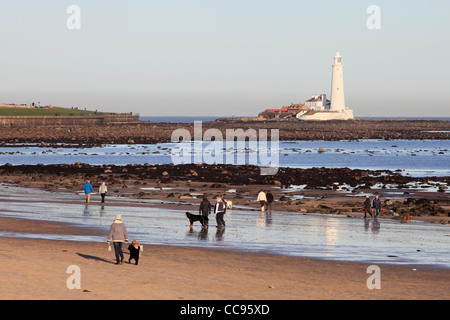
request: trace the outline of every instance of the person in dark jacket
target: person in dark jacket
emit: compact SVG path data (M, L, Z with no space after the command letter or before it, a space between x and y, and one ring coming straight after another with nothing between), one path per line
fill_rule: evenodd
M272 210L272 205L274 198L273 194L269 191L266 194L267 204L267 208L268 212L271 212Z
M201 203L200 202L199 213L200 215L208 217L208 216L211 212L211 204L207 197L203 197L203 199Z
M222 196L217 196L216 201L216 203L214 208L214 212L216 215L216 220L218 229L219 228L224 228L225 226L225 222L223 217L226 211L226 203L222 200Z
M372 217L373 217L371 211L371 203L370 199L368 195L366 195L366 197L363 208L364 212L364 218L366 218L367 214L367 213Z
M372 206L374 213L374 218L378 218L377 217L380 211L381 207L381 200L380 200L378 195L377 194L373 200L372 205Z

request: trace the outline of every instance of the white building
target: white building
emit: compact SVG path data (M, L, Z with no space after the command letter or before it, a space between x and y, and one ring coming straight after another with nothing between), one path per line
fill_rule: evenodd
M334 63L332 67L332 74L331 97L331 104L330 111L344 111L345 107L344 83L343 75L343 71L342 58L339 52L337 52L334 58Z
M328 108L325 95L321 95L322 103L311 99L307 101L311 106L309 111L298 113L296 117L300 120L346 120L354 118L353 111L345 106L344 82L343 75L343 69L342 58L339 52L337 52L334 58L334 63L332 66L331 100ZM325 101L325 104L322 102Z
M319 111L326 110L330 109L331 101L326 99L326 94L322 94L320 95L314 94L309 100L305 101L305 105L310 109Z

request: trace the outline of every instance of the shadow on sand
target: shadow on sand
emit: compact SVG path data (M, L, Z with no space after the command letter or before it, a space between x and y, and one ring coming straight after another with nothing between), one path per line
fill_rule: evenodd
M90 255L88 255L80 253L75 253L81 257L86 259L100 261L113 264L116 263L111 260L108 260L98 257Z

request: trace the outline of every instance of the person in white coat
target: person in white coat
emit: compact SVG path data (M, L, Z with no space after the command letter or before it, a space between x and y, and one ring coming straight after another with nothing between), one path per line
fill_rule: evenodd
M265 207L265 203L266 205L267 200L265 192L261 190L258 195L257 197L257 201L259 201L261 208L261 213L264 213Z
M107 192L107 188L105 182L102 182L99 188L99 192L101 196L102 200L101 201L103 204L105 201L105 197Z

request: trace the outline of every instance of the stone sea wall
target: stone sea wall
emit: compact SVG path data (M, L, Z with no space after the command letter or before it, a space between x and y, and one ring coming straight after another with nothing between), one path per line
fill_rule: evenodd
M0 127L29 127L52 126L92 126L116 124L131 124L139 122L139 115L90 115L86 116L0 116Z

